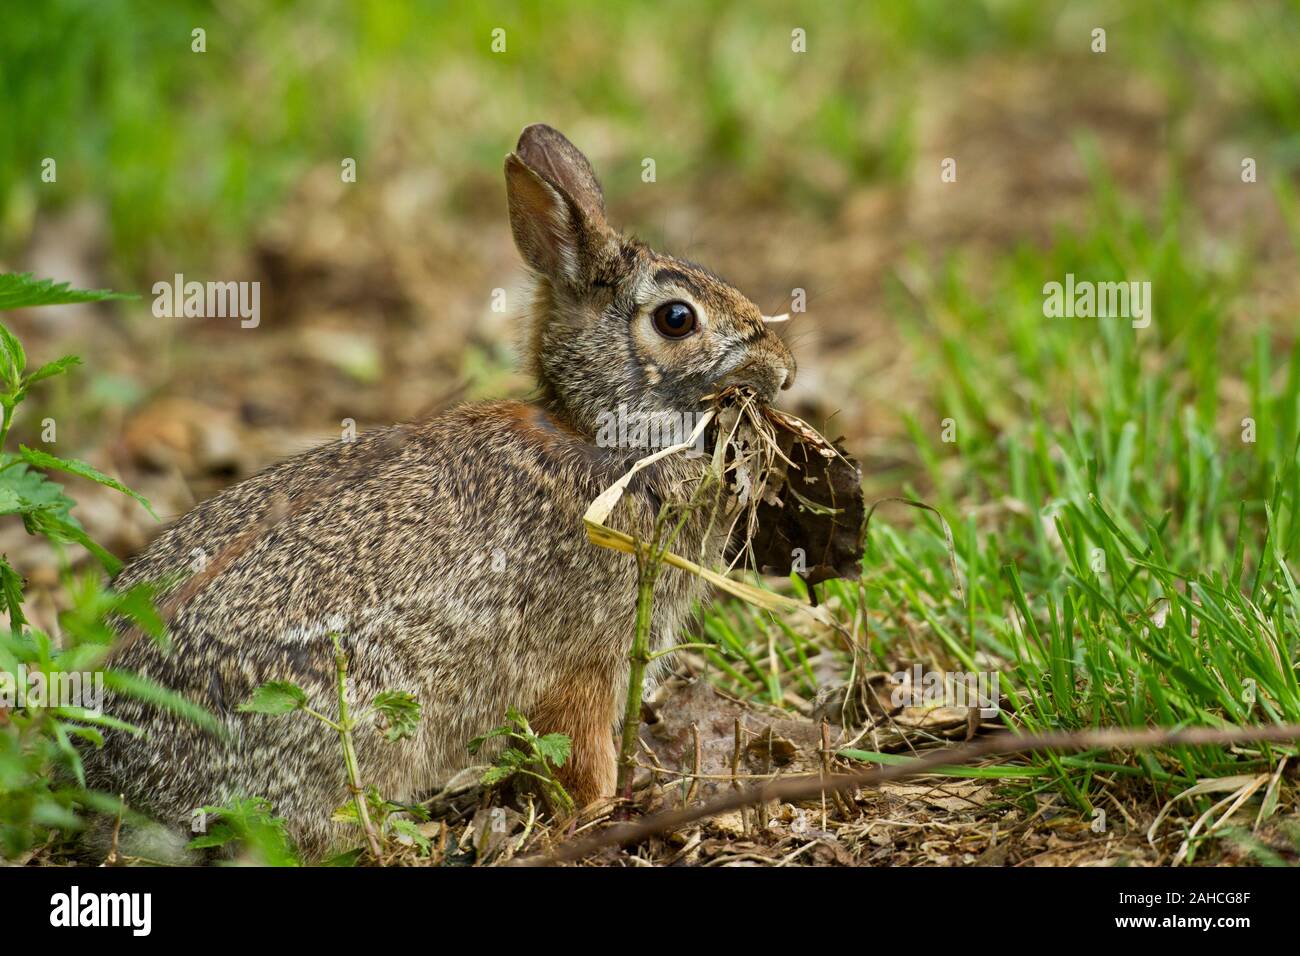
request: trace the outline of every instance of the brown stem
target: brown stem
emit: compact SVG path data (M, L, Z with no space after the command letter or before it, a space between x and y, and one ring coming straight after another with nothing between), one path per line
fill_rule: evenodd
M820 728L821 738L820 763L821 771L821 778L823 782L830 776L829 724L827 719L823 718ZM827 799L826 792L823 786L821 794L821 829L826 830L828 825L827 816Z
M734 745L731 766L732 791L741 792L741 787L739 780L739 766L742 750L743 735L741 718L737 716L734 721ZM746 807L742 806L740 810L742 819L742 825L745 835L749 836L749 820Z
M563 845L550 854L517 861L519 865L542 865L577 860L607 846L629 844L695 821L769 800L796 801L816 798L824 789L833 792L849 791L950 766L966 764L983 757L1013 755L1045 750L1064 751L1150 747L1224 745L1252 742L1300 742L1300 724L1257 727L1146 729L1115 728L1076 732L1058 732L1021 736L1009 733L994 735L966 746L933 750L908 763L891 765L823 780L819 774L778 780L727 794L700 806L655 814L636 822L617 825L588 838Z
M690 726L694 747L693 773L684 802L687 805L698 796L700 778L702 766L702 749L698 723L693 721Z

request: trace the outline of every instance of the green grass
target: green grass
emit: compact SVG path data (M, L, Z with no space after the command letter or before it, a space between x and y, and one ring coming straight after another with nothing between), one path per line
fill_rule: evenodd
M37 13L9 18L0 34L0 256L21 251L38 216L90 196L103 203L109 227L114 278L134 279L185 260L196 268L239 248L308 172L357 158L361 190L415 169L437 168L450 212L465 212L521 126L540 119L569 130L594 152L612 195L638 188L641 158L656 157L660 183L700 184L713 169L758 199L803 203L835 215L845 189L861 183L901 181L911 172L920 86L961 82L962 66L978 60L1061 66L1086 63L1118 81L1146 79L1174 105L1174 127L1212 89L1233 129L1268 134L1263 162L1294 170L1300 161L1300 84L1293 52L1300 41L1300 3L1065 3L1013 0L810 5L794 11L777 0L531 3L518 0L479 4L405 0L370 5L328 0L306 12L288 3L114 0L48 0ZM1088 52L1089 30L1106 26L1110 45L1104 61ZM58 182L42 183L39 164L48 156L58 161ZM791 53L791 30L806 30L808 53ZM206 29L207 53L191 52L191 30ZM489 45L494 28L506 30L506 52L494 54Z
M1300 373L1293 313L1244 319L1239 294L1252 277L1252 250L1240 244L1210 261L1191 253L1201 226L1178 195L1167 196L1153 216L1126 211L1100 179L1090 220L1060 231L1050 248L1021 247L990 274L976 276L957 259L922 269L928 281L895 298L900 326L911 330L920 379L932 384L910 421L919 466L908 494L935 503L951 523L967 603L959 601L941 528L933 514L885 510L873 520L861 582L829 582L824 589L845 622L867 620L853 629L867 669L890 670L890 660L920 658L937 671L1000 670L1010 706L1005 723L1025 731L1095 727L1300 721L1300 593L1293 570L1300 531L1300 466L1297 455ZM1091 811L1103 788L1136 780L1167 799L1201 778L1264 770L1295 748L1202 747L1136 754L1042 755L1004 772L1034 792L1050 786L1081 812ZM806 699L816 690L803 663L811 654L832 654L843 677L853 662L834 635L810 645L750 613L728 606L707 613L702 630L718 643L715 679L730 691L779 704L789 690ZM1042 286L1069 273L1099 281L1148 277L1155 301L1152 327L1136 331L1127 319L1044 318ZM956 422L957 442L942 442L940 421ZM1255 419L1255 442L1242 441L1244 417Z

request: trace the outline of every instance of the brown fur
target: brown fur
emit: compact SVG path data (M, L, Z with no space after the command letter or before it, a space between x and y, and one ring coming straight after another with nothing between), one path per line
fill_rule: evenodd
M539 699L530 722L538 733L560 732L569 735L572 744L570 760L560 768L559 778L579 807L613 794L616 775L616 750L611 728L617 721L617 707L609 674L598 668L583 668L547 690Z
M105 710L146 730L144 738L110 730L104 747L84 752L89 782L183 830L195 808L249 795L267 797L310 859L337 848L346 835L329 817L348 797L336 737L304 714L270 718L237 710L264 681L294 680L318 711L333 712L331 632L339 633L350 656L352 708L365 707L381 690L409 690L421 703L422 717L415 737L392 744L368 721L359 726L356 743L363 782L395 800L412 800L469 762L466 741L502 722L507 707L518 707L541 728L570 734L574 752L564 776L581 801L611 794L617 702L625 696L636 587L635 561L587 542L581 519L589 502L647 449L602 447L595 438L601 414L619 409L646 416L693 411L720 382L743 380L770 397L794 375L793 360L750 302L713 275L620 236L605 223L600 189L584 157L555 130L530 126L505 164L512 227L523 258L537 274L529 357L541 391L538 401L470 404L428 421L378 430L289 459L207 501L167 530L119 576L118 585L169 580L169 649L143 638L124 642L113 662L182 693L214 712L227 734L217 737L166 711L111 695ZM702 460L678 456L639 477L610 520L616 528L648 538L660 505L702 472ZM697 579L669 569L659 581L652 625L656 649L672 643L702 591ZM670 341L655 333L649 316L657 304L688 299L702 312L702 329L686 339ZM700 516L689 521L676 546L716 560L724 544ZM197 573L196 554L210 562L208 573Z

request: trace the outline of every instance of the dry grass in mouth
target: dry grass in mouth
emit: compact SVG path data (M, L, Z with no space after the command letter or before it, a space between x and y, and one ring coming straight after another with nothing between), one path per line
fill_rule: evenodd
M728 522L725 537L733 541L739 530L741 544L726 567L718 570L664 549L660 561L700 576L723 591L768 611L803 611L828 624L824 612L801 601L753 586L728 575L742 564L757 573L800 573L809 584L834 576L856 576L863 551L862 531L864 514L860 467L845 452L798 418L765 405L751 387L731 386L705 399L710 402L691 435L681 442L643 457L593 501L583 518L592 543L635 555L647 545L605 523L635 474L645 467L694 447L707 428L715 436L711 466L692 492L681 488L682 501L714 494L709 520L711 533L720 516Z
M619 815L626 813L632 802L646 668L654 658L650 650L655 582L664 564L674 566L703 578L721 590L767 611L803 612L832 628L835 622L826 609L740 581L702 563L688 560L669 550L693 509L712 503L701 547L713 537L721 505L725 514L734 514L725 534L728 541L744 519L746 546L757 528L761 507L786 508L779 492L789 487L789 469L777 471L778 457L792 468L798 468L779 446L775 428L781 419L773 419L751 389L729 389L715 397L687 440L643 457L593 501L583 518L593 544L633 554L637 565L635 628L628 655L629 669L615 793L622 798ZM711 423L715 423L714 452L710 468L695 482L688 501L683 502L685 487L660 508L649 542L610 528L605 522L635 474L651 464L694 447ZM856 495L861 516L860 473L854 468ZM854 538L860 559L861 535ZM778 485L774 480L779 474L787 477Z
M736 551L726 569L731 571L747 556L748 566L755 570L759 569L753 553L752 542L758 528L760 506L765 503L780 507L778 492L792 463L782 452L777 441L776 430L767 414L768 408L751 388L743 386L731 386L707 398L717 410L716 435L711 473L719 480L718 487L727 498L721 509L714 508L713 518L720 512L732 516L725 537L733 541L737 528L743 526L742 544Z
M744 530L728 570L742 562L754 572L786 576L796 572L810 586L833 577L855 578L860 572L865 520L861 469L842 447L826 438L801 419L760 402L751 390L736 387L718 394L720 440L715 445L714 473L720 475L736 512L727 534L734 542L738 528Z

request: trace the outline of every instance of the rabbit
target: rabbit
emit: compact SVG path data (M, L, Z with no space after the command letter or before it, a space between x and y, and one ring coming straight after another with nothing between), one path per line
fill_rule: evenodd
M603 417L616 411L646 419L703 410L702 400L727 383L746 384L768 403L795 378L795 360L754 304L716 275L618 233L607 222L602 190L587 158L556 129L541 124L526 127L504 165L510 229L533 282L523 349L537 386L536 400L464 404L431 419L362 433L285 460L205 501L162 533L114 579L116 588L165 581L160 601L169 616L166 645L137 634L120 640L110 662L185 695L215 715L227 733L218 736L165 709L110 693L104 711L145 730L143 737L114 729L83 757L88 782L182 834L198 808L253 796L266 798L307 861L358 843L356 832L330 818L350 797L337 736L305 713L269 717L237 709L266 681L292 681L304 689L314 710L331 716L337 709L332 633L339 635L349 661L349 698L355 710L386 689L414 693L422 712L414 734L394 743L369 719L354 733L360 779L392 801L413 801L472 762L466 742L501 723L511 706L526 715L537 733L562 732L571 738L571 755L558 774L579 807L613 796L616 773L615 737L626 693L638 574L633 556L592 545L581 520L589 503L648 450L597 441ZM710 456L674 455L639 473L610 519L611 526L648 541L661 505L702 475ZM665 567L656 588L652 625L654 650L672 646L704 590L698 577ZM717 562L727 545L713 523L692 515L673 548Z

